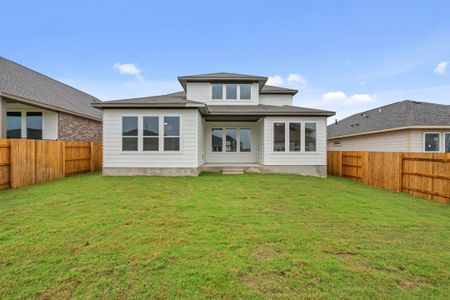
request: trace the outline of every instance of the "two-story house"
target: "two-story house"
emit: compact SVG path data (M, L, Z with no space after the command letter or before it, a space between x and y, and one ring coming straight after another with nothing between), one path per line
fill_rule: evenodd
M293 106L293 96L299 91L266 85L267 77L225 73L211 73L207 74L179 77L178 79L184 91L158 96L118 100L92 104L95 107L103 109L103 142L104 160L103 171L105 175L151 175L196 176L202 171L290 173L326 177L326 131L327 117L334 115L334 112Z

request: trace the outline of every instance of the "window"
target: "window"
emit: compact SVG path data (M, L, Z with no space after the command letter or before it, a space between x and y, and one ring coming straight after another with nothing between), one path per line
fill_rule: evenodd
M237 150L237 129L235 128L227 128L226 131L226 152L236 152Z
M273 134L274 134L273 139L274 137L274 149L272 149L276 152L284 152L285 150L285 123L280 123L282 122L278 123L274 123Z
M435 152L440 150L439 143L440 145L440 134L438 133L425 133L425 151Z
M297 152L301 151L301 123L300 123L294 122L296 123L289 123L289 151L293 152Z
M138 117L134 116L135 117L122 117L122 151L137 151L138 149Z
M243 100L250 100L251 98L251 85L249 84L241 84L240 87L240 99Z
M308 152L315 152L317 149L316 142L316 123L310 123L306 122L305 125L305 151Z
M169 117L164 117L164 151L179 151L180 149L180 117L175 116L171 116Z
M237 85L235 84L227 84L226 87L226 99L231 100L233 100L237 99Z
M444 137L445 143L445 151L446 153L450 153L450 133L445 133Z
M7 138L21 138L21 128L22 130L21 121L21 112L7 112Z
M240 152L251 152L251 129L249 128L241 128L239 129L240 135L239 133L240 141L239 140L240 147Z
M143 117L143 151L158 151L159 149L159 117L155 116L156 117Z
M212 99L218 100L222 100L223 98L223 85L221 84L212 84Z
M26 122L27 126L27 138L30 139L42 139L42 112L27 112Z
M223 150L223 132L222 128L213 128L211 137L212 139L211 144L212 142L212 152L222 152Z

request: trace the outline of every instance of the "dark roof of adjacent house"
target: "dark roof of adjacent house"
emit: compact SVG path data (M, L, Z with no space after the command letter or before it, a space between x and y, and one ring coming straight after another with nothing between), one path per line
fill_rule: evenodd
M129 107L140 108L198 108L202 114L209 115L310 115L331 116L335 114L334 112L309 108L306 108L294 106L287 106L261 105L208 105L202 102L187 100L185 92L178 92L169 94L157 96L107 101L99 103L94 103L93 106L99 108L125 108Z
M238 82L244 81L249 82L258 82L261 90L269 78L268 77L242 74L222 72L217 72L215 73L211 73L194 75L184 76L179 76L178 79L183 88L186 90L186 83L190 81L193 82L218 82L226 80L226 81L230 81L230 80Z
M405 128L411 127L450 126L450 105L446 105L408 100L394 103L364 112L353 115L334 124L328 126L328 138L333 138L347 136L364 134L381 131Z
M102 115L101 111L91 106L92 103L100 103L101 101L93 96L25 67L0 56L0 95L22 102L55 110L69 113L97 120L101 120Z

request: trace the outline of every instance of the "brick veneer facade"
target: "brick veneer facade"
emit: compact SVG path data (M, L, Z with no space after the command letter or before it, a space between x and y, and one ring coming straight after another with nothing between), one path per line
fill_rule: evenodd
M102 138L102 124L100 121L96 121L60 112L58 114L58 140L77 141L94 141L101 142Z

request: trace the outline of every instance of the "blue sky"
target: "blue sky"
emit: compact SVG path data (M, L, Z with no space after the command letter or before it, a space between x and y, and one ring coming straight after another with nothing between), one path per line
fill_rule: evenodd
M0 55L92 94L104 100L160 94L180 90L176 76L222 71L269 76L272 83L302 90L295 98L296 105L336 110L339 119L357 112L404 99L411 99L450 104L450 1L225 1L39 1L1 0L2 17Z

